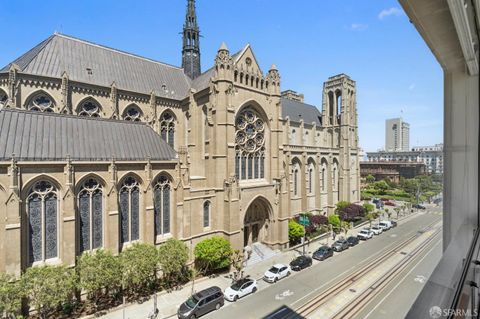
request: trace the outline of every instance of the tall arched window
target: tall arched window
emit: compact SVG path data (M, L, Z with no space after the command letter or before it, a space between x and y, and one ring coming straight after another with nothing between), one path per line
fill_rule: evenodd
M55 105L51 97L46 94L42 92L41 92L32 97L29 101L28 106L27 104L27 109L34 111L45 112L54 112Z
M82 252L102 247L103 243L103 190L101 184L95 179L89 177L82 185L82 187L78 195L78 205L80 226L80 251Z
M133 105L131 106L130 106L124 111L123 115L123 119L129 121L142 121L143 114L142 112L137 106Z
M0 108L4 107L6 105L8 97L6 93L2 90L0 90Z
M91 99L87 99L80 104L77 111L78 115L82 116L91 117L101 117L101 108L99 104L93 100Z
M155 233L156 236L170 233L170 224L171 220L170 216L171 200L170 201L171 193L171 188L169 179L163 175L159 177L154 186L154 211Z
M139 239L139 211L140 189L138 181L132 177L127 177L124 181L120 189L119 194L120 223L121 224L120 241L122 244Z
M171 112L165 111L162 115L160 119L160 126L161 136L173 149L174 145L174 138L175 128L174 117Z
M296 144L296 130L294 129L292 129L291 134L291 139L290 143L294 145Z
M203 205L203 228L210 227L210 206L211 206L209 201L205 201Z
M324 165L322 165L321 176L321 187L322 191L325 191L325 183L326 173L326 169Z
M311 161L308 166L308 193L311 194L315 192L315 167L313 163Z
M265 177L265 133L266 125L257 112L250 108L247 108L237 115L235 124L236 128L235 138L236 162L236 172L237 178L244 180L247 179L261 179Z
M334 163L333 167L332 176L332 186L333 190L338 190L338 186L337 184L338 180L338 176L337 163Z
M29 230L28 234L29 250L29 263L41 262L58 256L58 237L57 233L58 213L58 204L57 189L49 182L43 180L35 183L29 191L26 202Z

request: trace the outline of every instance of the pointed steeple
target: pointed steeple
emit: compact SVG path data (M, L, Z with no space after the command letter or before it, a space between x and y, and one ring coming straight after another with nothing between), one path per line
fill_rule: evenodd
M182 67L184 71L190 78L194 79L201 74L200 61L200 44L199 46L200 31L197 22L196 12L195 5L195 0L188 0L187 6L186 19L183 28L183 38L182 61Z

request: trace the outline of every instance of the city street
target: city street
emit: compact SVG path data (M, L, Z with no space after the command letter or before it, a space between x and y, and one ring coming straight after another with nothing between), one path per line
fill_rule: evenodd
M293 314L328 289L336 286L357 271L366 267L371 261L389 253L392 249L416 235L431 238L419 255L414 256L411 261L388 286L389 295L377 294L363 311L356 312L359 319L367 315L371 318L385 317L385 307L389 310L389 318L402 318L415 298L429 274L430 269L438 258L441 240L441 232L438 224L441 220L440 208L435 208L426 212L422 212L391 230L359 245L341 253L336 253L334 257L320 262L314 261L313 267L291 275L275 284L268 284L262 281L259 282L260 289L256 294L248 296L232 304L227 303L221 310L209 314L204 318L285 318L286 312L294 313L288 318L321 318L320 309L312 308L307 314ZM431 229L431 237L424 234L424 227L436 225L436 233ZM330 295L328 302L341 306L341 301L332 300ZM394 256L401 255L404 251L394 251ZM397 307L391 307L392 299ZM311 245L309 253L316 248ZM395 311L398 306L403 312Z

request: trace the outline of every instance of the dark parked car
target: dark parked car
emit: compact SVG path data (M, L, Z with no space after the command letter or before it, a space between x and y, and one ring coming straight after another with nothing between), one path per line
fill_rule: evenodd
M319 260L323 260L329 257L333 256L333 249L327 246L321 246L318 250L314 252L312 257L315 259Z
M349 248L349 243L343 238L341 238L334 242L332 246L333 250L337 252L340 252Z
M420 204L415 204L411 207L418 209L425 210L426 208L426 207Z
M359 243L359 239L358 238L354 236L351 236L347 238L347 241L350 246L354 246L358 244Z
M372 203L377 204L380 200L381 199L375 198L372 200Z
M299 271L303 269L312 265L312 259L311 257L302 255L293 260L290 264L291 269L295 271Z
M397 222L393 220L389 221L391 222L391 226L392 228L397 226Z
M183 303L180 306L177 312L178 318L183 319L191 319L199 317L213 310L217 310L224 305L224 296L222 291L218 286L214 286L209 288L205 289L194 294L188 299Z

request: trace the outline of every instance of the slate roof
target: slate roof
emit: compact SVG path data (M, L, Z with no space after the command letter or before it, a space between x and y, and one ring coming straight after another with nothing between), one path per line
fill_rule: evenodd
M282 110L282 118L289 117L290 121L299 122L303 119L304 123L309 124L315 122L317 126L321 126L321 118L322 114L316 106L292 100L285 98L281 98Z
M186 97L192 81L184 73L183 69L129 53L96 44L65 35L55 33L19 58L12 62L19 66L21 72L37 75L60 78L65 70L70 80L110 87L114 81L118 89L150 94L153 89L156 95L174 99L182 99ZM7 64L0 72L8 71ZM166 85L166 90L161 86ZM90 75L87 69L91 69Z
M143 123L82 117L5 108L0 111L0 160L10 160L15 153L15 159L27 161L65 160L68 156L73 160L85 160L90 161L115 159L127 161L144 160L149 157L153 160L173 160L177 157L175 151L150 127Z
M215 76L215 67L213 67L203 73L192 81L192 88L196 89L198 91L202 90L208 87L210 83L210 79Z

